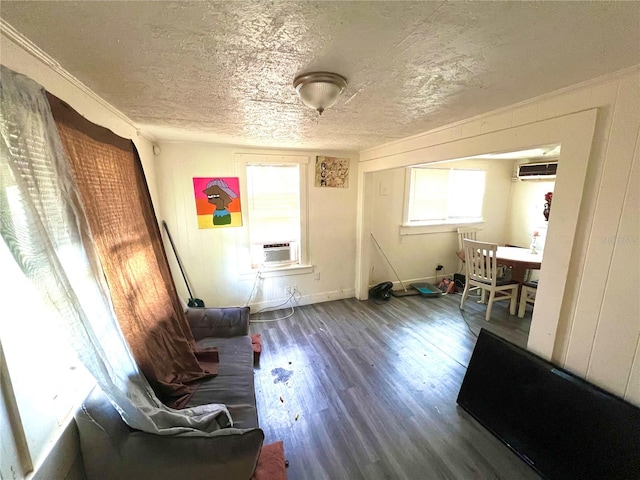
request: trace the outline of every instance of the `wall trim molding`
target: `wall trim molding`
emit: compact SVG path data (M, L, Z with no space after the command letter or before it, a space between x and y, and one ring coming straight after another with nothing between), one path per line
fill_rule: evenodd
M85 84L69 72L56 60L18 31L3 19L0 19L0 33L17 46L32 56L38 61L47 67L90 98L112 114L135 130L139 136L144 136L137 125L128 117L123 113L101 97Z
M598 109L590 108L582 111L540 120L535 122L457 139L441 144L425 146L409 153L403 152L359 164L358 181L358 204L356 266L356 298L363 300L368 298L368 291L370 264L370 246L367 240L372 214L369 208L372 187L369 173L419 163L434 162L449 158L466 158L493 148L503 151L516 150L535 145L560 143L562 148L554 198L554 212L550 220L545 259L540 272L540 287L538 291L538 305L534 312L527 348L546 359L552 359L566 286L566 282L572 254L585 179L592 146Z

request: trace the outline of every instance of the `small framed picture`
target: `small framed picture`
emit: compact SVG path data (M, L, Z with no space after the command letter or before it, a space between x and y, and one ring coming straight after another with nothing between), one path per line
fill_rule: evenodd
M316 156L315 181L315 186L318 187L343 188L348 188L350 162L350 158L341 158L321 156Z

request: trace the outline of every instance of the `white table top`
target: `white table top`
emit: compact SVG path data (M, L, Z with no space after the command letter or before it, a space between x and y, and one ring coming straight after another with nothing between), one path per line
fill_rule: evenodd
M539 250L536 254L531 253L530 249L526 248L498 246L497 253L497 258L500 259L521 263L534 264L541 264L543 257L543 252Z

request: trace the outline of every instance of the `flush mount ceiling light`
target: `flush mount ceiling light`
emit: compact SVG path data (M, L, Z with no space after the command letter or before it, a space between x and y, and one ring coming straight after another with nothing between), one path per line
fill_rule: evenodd
M340 75L328 72L313 72L300 75L294 79L293 85L300 98L305 105L317 111L321 115L324 110L335 104L339 96L347 85L347 79Z

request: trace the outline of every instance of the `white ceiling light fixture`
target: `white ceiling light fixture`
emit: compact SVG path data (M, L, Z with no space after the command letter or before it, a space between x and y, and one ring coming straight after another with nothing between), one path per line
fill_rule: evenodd
M327 72L313 72L300 75L294 79L293 85L300 98L305 105L317 111L321 115L324 110L335 104L339 96L347 85L347 79L338 74Z

